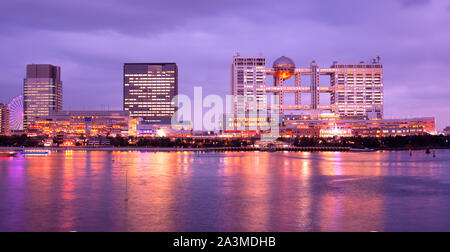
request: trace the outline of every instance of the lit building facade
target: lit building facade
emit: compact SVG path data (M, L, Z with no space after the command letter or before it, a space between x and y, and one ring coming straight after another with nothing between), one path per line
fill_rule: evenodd
M3 104L0 104L0 135L10 135L10 114L7 105Z
M151 137L149 138L156 137L192 137L193 135L192 125L179 125L173 126L175 125L155 124L142 124L138 126L137 135L139 137Z
M310 118L301 116L284 116L283 124L286 128L286 134L292 137L347 137L351 136L372 137L405 136L422 135L432 135L436 133L435 118L431 117L422 118L400 119L386 119L364 120L350 120L333 115L322 114L317 121ZM307 133L311 133L313 135L308 135Z
M123 111L62 111L58 112L53 112L49 115L38 118L33 124L29 126L28 135L31 136L36 136L45 135L51 137L62 135L66 138L74 138L94 136L94 137L101 136L101 137L122 135L120 136L130 136L129 132L136 132L138 123L134 122L129 116L129 112Z
M247 57L235 56L231 68L231 92L234 97L233 110L235 114L244 114L250 111L257 111L259 110L258 106L267 106L267 98L265 90L266 80L266 57Z
M446 127L443 132L444 135L446 136L450 136L450 127Z
M273 119L269 117L260 117L252 115L246 115L242 114L235 117L233 114L224 115L220 121L219 125L222 130L222 136L232 136L247 137L258 136L262 133L267 132L271 130L271 122Z
M178 94L178 66L174 63L128 63L124 65L124 88L123 103L124 111L129 111L132 118L142 118L144 123L170 123L173 116L177 109L177 104L172 101Z
M27 66L26 78L24 81L24 88L23 92L24 102L24 129L27 130L29 125L30 125L38 118L44 116L48 116L51 112L60 111L62 110L62 93L61 68L59 67L46 64L32 64Z
M275 61L272 68L266 68L266 59L262 57L242 57L238 56L233 59L232 67L231 86L232 95L235 97L234 114L244 114L254 110L254 100L259 101L258 110L264 110L260 107L267 105L266 109L270 111L274 109L272 104L267 104L267 94L276 94L279 98L279 107L280 114L290 111L309 111L310 115L317 118L322 112L330 112L343 117L375 118L383 119L384 101L383 67L378 58L369 63L349 64L334 63L330 68L320 68L314 60L308 68L298 68L292 59L283 56ZM330 104L321 104L321 94L330 94ZM311 95L311 104L304 104L301 96L306 93ZM285 98L286 94L293 94L295 98L294 104L287 104ZM266 76L273 76L273 86L266 85ZM325 76L330 79L329 83L324 83L321 79ZM288 80L293 78L293 84L288 85ZM311 83L306 83L307 76Z
M368 116L372 118L383 118L384 112L384 106L383 65L376 61L369 64L365 63L355 64L343 64L335 62L331 67L334 71L331 71L331 86L333 91L331 94L331 103L333 107L333 112L339 115L352 117L353 116Z
M435 118L431 117L403 119L352 119L347 117L343 117L330 113L324 113L317 116L305 115L286 115L281 118L280 127L275 129L279 131L279 136L284 137L321 137L325 138L342 137L378 137L401 136L428 135L436 135L436 127ZM233 117L229 115L224 117L220 124L221 128L223 129L221 133L223 137L258 137L271 131L271 122L272 118Z

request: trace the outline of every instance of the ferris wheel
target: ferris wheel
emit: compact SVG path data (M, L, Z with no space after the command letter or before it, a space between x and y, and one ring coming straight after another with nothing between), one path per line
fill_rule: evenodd
M9 104L8 103L8 107L10 114L10 126L11 130L23 130L23 120L24 114L23 97L24 96L20 95L11 100Z

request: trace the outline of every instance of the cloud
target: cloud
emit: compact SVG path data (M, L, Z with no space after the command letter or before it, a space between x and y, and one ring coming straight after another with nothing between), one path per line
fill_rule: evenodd
M5 10L0 17L0 23L3 30L19 32L39 29L40 30L84 32L91 31L110 30L125 34L144 35L149 35L157 33L163 33L169 30L179 28L187 21L200 17L208 18L223 15L242 15L250 8L259 9L260 1L256 0L241 1L237 0L218 1L202 0L178 1L170 0L132 0L128 1L114 0L98 0L94 1L88 0L68 1L46 0L35 1L29 0L16 0L14 1L1 1L0 9Z
M400 1L403 5L407 7L418 6L431 3L431 0L400 0Z

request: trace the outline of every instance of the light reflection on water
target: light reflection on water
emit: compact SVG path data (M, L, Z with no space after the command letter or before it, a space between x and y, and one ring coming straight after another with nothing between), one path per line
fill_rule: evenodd
M55 152L48 156L31 156L0 159L0 231L450 231L450 150L437 151L437 159L418 151L411 158L407 152L345 153L208 153L199 155L185 152L172 153L72 151Z

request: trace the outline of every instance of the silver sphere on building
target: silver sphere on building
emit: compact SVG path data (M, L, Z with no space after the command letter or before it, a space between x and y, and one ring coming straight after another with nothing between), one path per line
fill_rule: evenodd
M279 78L281 77L286 80L287 79L291 78L295 73L295 69L296 67L294 61L288 57L282 56L275 61L273 67L275 71L275 76Z

